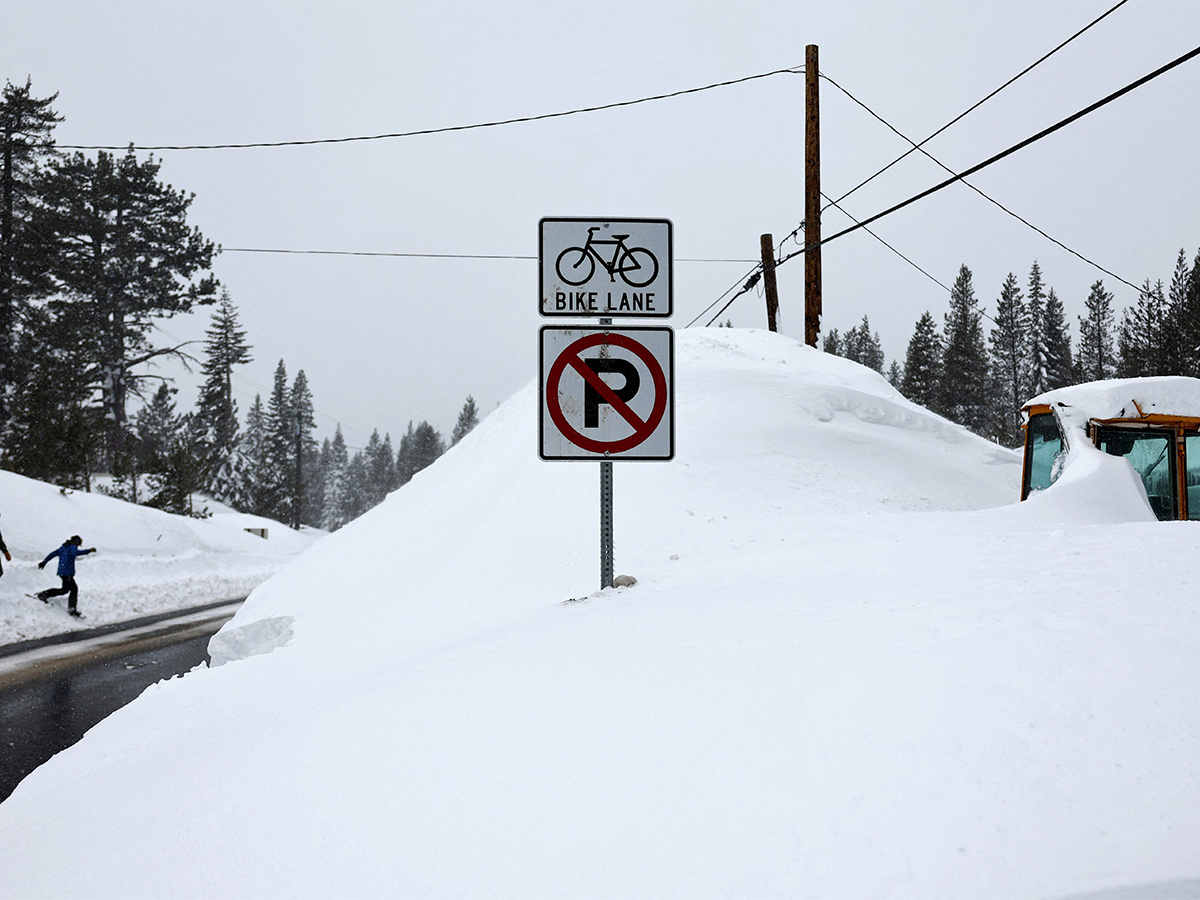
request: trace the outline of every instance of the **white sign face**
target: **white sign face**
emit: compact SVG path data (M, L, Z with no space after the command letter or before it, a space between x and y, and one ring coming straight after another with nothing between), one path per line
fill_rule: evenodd
M545 326L540 329L540 363L539 456L544 460L671 460L674 455L674 389L673 332L669 327L581 328Z
M543 218L539 225L539 279L541 316L578 318L601 317L668 317L672 314L673 260L672 227L670 220L629 218L608 220L573 218Z

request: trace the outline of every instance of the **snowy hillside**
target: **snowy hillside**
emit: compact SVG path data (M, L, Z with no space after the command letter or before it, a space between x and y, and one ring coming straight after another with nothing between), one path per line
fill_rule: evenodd
M0 808L0 897L1075 897L1200 896L1200 773L1194 763L1200 630L1193 589L1200 572L1190 523L1155 523L1142 495L1125 490L1090 514L1087 486L1129 485L1120 460L1083 455L1050 490L1018 506L1019 458L907 403L875 373L773 334L726 330L678 332L678 455L673 463L616 464L616 570L637 576L636 587L597 593L597 466L537 460L535 391L522 391L387 502L319 544L260 588L210 644L215 665L156 686L29 777Z
M6 471L0 471L0 529L13 559L3 563L5 573L0 579L0 645L70 630L134 618L140 615L243 596L311 544L319 533L298 533L275 521L224 510L206 519L180 517L96 493L68 491ZM24 595L60 585L54 559L41 571L36 564L75 533L83 538L85 547L95 547L98 553L79 558L76 577L80 587L79 608L87 618L81 623L65 615L65 598L56 598L46 606ZM246 527L268 528L267 541L246 532Z

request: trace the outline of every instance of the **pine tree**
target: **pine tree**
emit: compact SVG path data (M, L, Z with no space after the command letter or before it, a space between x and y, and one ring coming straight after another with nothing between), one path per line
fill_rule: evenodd
M193 493L202 490L204 483L204 474L201 449L197 435L197 428L189 413L180 420L158 471L151 474L148 479L151 492L147 504L175 514L202 517L209 515L207 509L196 511L193 502Z
M446 449L440 435L427 421L423 421L414 430L411 420L406 434L402 437L398 453L396 470L398 486L403 486L417 473L435 461Z
M478 413L473 396L468 395L452 433L451 440L451 446L455 445L474 429L479 422Z
M869 317L865 315L859 325L849 330L842 341L842 355L846 358L872 369L882 374L885 360L878 334L870 332Z
M6 428L1 459L4 467L32 478L69 488L91 491L91 480L103 430L98 411L91 402L92 385L84 358L86 339L70 317L54 317L45 309L30 307L23 311L23 322L15 347L19 376L15 381L12 407L13 415Z
M1182 340L1182 353L1184 357L1183 374L1193 377L1200 377L1200 251L1198 251L1186 280L1181 307L1181 314L1178 319Z
M1053 288L1047 291L1042 333L1046 357L1045 380L1045 390L1051 390L1061 388L1075 383L1075 368L1070 337L1063 307Z
M236 491L235 479L238 428L237 405L233 397L232 376L234 367L251 362L250 347L238 321L237 311L227 292L222 289L221 298L206 333L205 352L202 370L205 379L199 393L195 418L205 477L205 489L220 501L229 502Z
M900 389L908 399L928 409L937 409L938 386L941 367L942 341L932 314L927 310L917 322L908 346L904 368L904 378Z
M267 446L266 456L275 502L271 512L264 514L287 524L292 524L296 489L295 482L296 470L294 453L296 420L289 390L285 363L281 358L276 367L272 392L267 404L266 413Z
M1048 354L1046 346L1046 296L1039 263L1035 260L1032 265L1029 275L1026 305L1028 329L1028 361L1029 365L1028 380L1025 390L1028 399L1048 390Z
M299 478L292 483L299 484L300 522L318 526L323 505L320 497L319 476L319 448L313 433L316 429L312 394L304 370L299 370L292 384L288 400L293 425L289 460L294 474L297 456L296 439L296 429L299 428Z
M369 487L369 476L364 454L360 451L351 458L346 468L345 487L340 514L343 522L350 522L371 508L368 497Z
M944 319L945 345L941 375L938 384L938 412L980 434L986 434L993 406L991 378L982 328L973 288L971 271L963 264L951 290L950 309Z
M1185 251L1181 248L1177 256L1172 278L1167 294L1167 301L1164 319L1158 340L1160 348L1160 362L1164 369L1162 374L1193 375L1193 348L1197 346L1196 335L1198 324L1189 317L1188 288L1191 275Z
M1161 280L1153 287L1147 278L1142 286L1135 305L1124 310L1118 331L1116 375L1120 377L1138 377L1168 373L1160 370L1162 350L1161 335L1166 304L1163 284Z
M166 458L180 428L180 419L176 412L175 396L178 390L164 382L150 400L133 418L133 428L138 450L137 458L139 470L146 473L161 471L165 464Z
M16 332L24 308L31 300L48 294L51 286L46 274L54 246L28 224L39 193L39 164L53 155L52 133L56 124L62 120L51 107L58 94L39 100L32 95L31 83L28 78L22 87L7 81L0 96L0 426L8 419L10 394L17 380L13 369Z
M1029 399L1030 361L1028 346L1028 315L1016 277L1010 272L1002 285L996 308L995 324L990 333L991 365L997 386L997 405L994 419L996 426L994 437L1000 442L1011 447L1019 446L1023 436L1020 413L1025 400Z
M1112 306L1113 296L1104 287L1102 281L1098 280L1092 286L1086 301L1087 317L1079 317L1080 333L1079 353L1077 362L1081 380L1087 382L1111 378L1115 371L1115 360L1113 346L1113 313Z
M101 150L94 161L79 153L56 161L44 182L44 200L33 219L34 230L58 243L49 269L61 294L51 303L73 305L86 317L105 423L106 464L117 475L124 463L127 397L138 394L144 376L136 369L162 356L182 357L181 347L153 347L148 335L156 319L190 311L194 305L215 302L218 282L209 274L216 248L185 221L192 198L157 180L160 166L152 157L141 163L131 150L121 159Z
M269 425L269 417L262 402L261 395L256 395L255 400L248 413L241 441L246 462L245 479L245 510L262 516L275 517L279 507L282 484L272 451L272 437Z
M389 436L380 440L378 430L373 430L363 454L365 484L362 492L367 509L381 503L394 488L396 478L393 451Z
M903 382L903 372L897 359L893 360L887 372L886 377L889 383L899 391Z
M325 484L323 511L320 526L329 531L335 531L349 521L342 516L346 507L347 483L348 453L339 423L336 428L334 438L329 444L329 453L323 452L323 480Z
M828 330L823 339L823 351L832 355L842 356L842 341L837 328Z

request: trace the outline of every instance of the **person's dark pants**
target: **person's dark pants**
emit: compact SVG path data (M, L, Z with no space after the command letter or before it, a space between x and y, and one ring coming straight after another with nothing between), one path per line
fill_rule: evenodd
M69 594L68 605L68 610L75 610L77 605L78 593L78 586L73 576L60 576L62 580L62 587L57 589L48 589L38 593L40 599L46 600L52 597Z

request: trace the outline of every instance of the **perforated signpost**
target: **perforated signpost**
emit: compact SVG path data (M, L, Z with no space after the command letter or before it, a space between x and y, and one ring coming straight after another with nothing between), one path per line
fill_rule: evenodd
M601 588L613 586L613 461L668 461L675 455L673 330L665 326L612 326L613 317L653 318L670 316L673 310L672 285L673 254L671 222L664 219L617 219L545 218L539 226L540 313L546 317L596 318L596 325L546 325L539 331L539 456L546 461L600 461L600 554Z

